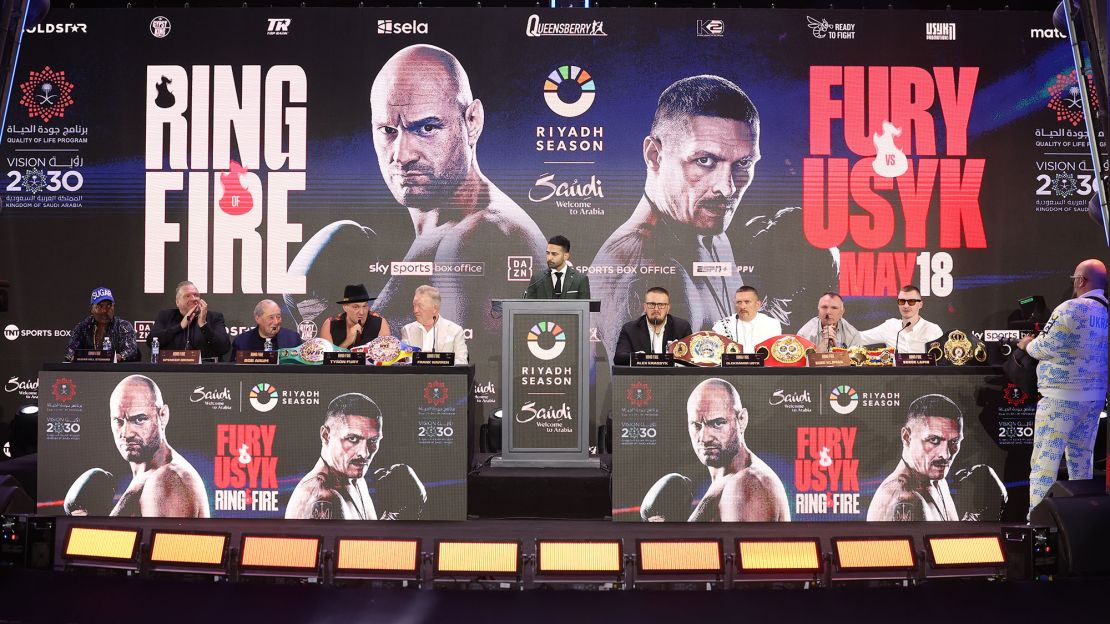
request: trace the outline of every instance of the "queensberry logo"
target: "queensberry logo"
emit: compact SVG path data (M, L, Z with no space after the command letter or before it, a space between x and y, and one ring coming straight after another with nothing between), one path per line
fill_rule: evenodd
M409 22L396 22L386 19L381 19L377 21L377 34L426 34L429 32L428 23L413 20Z
M526 25L526 36L530 37L551 36L581 36L602 37L608 35L604 31L604 21L580 22L555 22L541 23L538 15L532 14L528 19Z

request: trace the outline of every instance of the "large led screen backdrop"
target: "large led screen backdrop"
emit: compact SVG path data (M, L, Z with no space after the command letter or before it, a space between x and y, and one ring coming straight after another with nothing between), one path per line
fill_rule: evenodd
M4 411L34 397L37 363L61 357L69 330L86 314L89 290L105 284L116 292L118 316L137 322L143 339L157 310L171 306L176 283L191 279L236 334L251 326L253 305L265 296L283 303L287 324L307 336L318 332L348 283L365 283L396 334L411 319L413 290L425 282L441 288L444 316L461 324L469 335L479 405L487 411L498 402L501 312L490 299L519 297L544 264L544 240L560 232L572 240L571 259L605 304L593 320L594 361L608 362L621 324L642 313L641 293L654 284L670 290L674 312L702 330L732 312L732 292L742 284L755 285L787 332L813 317L820 292L837 289L847 297L847 319L866 329L896 314L891 297L907 282L921 285L926 319L979 334L1004 327L1020 296L1044 294L1052 306L1064 297L1075 261L1104 252L1102 236L1085 214L1093 182L1070 53L1047 12L700 10L331 9L253 10L57 10L24 38L0 149L5 167L0 236L0 278L13 282L0 350ZM608 367L597 365L595 413L607 402Z
M381 375L242 373L43 372L41 376L38 509L41 514L318 519L351 519L462 520L466 518L466 375Z

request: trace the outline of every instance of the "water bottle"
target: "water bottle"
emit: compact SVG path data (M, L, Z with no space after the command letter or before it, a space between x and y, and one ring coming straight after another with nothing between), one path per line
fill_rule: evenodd
M151 345L151 363L157 363L159 358L160 345L158 337L153 337Z
M264 350L265 352L269 352L273 351L273 343L271 338L266 338L264 346Z

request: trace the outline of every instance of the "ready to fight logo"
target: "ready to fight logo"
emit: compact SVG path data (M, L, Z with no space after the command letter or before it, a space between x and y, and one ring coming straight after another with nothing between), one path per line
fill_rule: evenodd
M71 95L76 85L67 81L65 72L53 70L50 66L46 66L43 70L30 72L28 79L20 84L21 97L20 102L26 109L30 119L40 119L44 122L50 122L54 117L63 118L67 107L72 106L74 101Z
M566 346L566 334L560 326L550 321L541 321L530 329L527 338L527 344L532 355L541 360L548 361L559 357L563 352Z

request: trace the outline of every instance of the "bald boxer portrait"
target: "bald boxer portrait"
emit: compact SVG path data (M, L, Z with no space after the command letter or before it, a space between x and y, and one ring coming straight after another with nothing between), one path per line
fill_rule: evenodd
M427 499L426 490L414 471L407 465L399 464L377 470L372 476L373 486L368 486L366 475L383 439L383 416L377 404L363 393L345 393L333 399L326 410L325 422L320 429L320 458L310 472L303 477L291 495L285 514L286 519L333 519L366 520L418 519ZM373 497L369 487L376 489Z
M210 517L209 501L201 477L192 465L169 445L165 432L170 418L170 410L163 400L160 389L151 378L140 375L131 375L119 382L110 396L110 412L112 432L119 452L130 465L133 479L116 504L111 506L115 480L111 473L99 468L90 469L80 476L71 487L64 502L65 512L70 515L103 515L103 509L109 509L110 516L173 517Z
M691 479L675 473L664 476L650 489L641 506L641 517L649 521L727 522L744 521L753 522L790 521L786 489L778 475L747 446L745 435L749 420L748 410L743 407L739 394L732 384L720 378L711 378L697 384L687 401L687 423L692 447L702 464L708 469L711 480L709 488L688 516L683 512L693 506ZM686 505L674 503L684 498Z
M952 400L942 394L929 394L916 399L911 403L900 433L902 448L901 458L895 470L881 483L868 508L867 521L929 521L998 520L1007 497L1005 486L991 467L981 464L955 474L956 495L949 489L948 476L964 438L962 411Z

